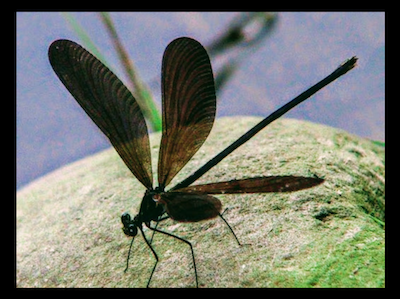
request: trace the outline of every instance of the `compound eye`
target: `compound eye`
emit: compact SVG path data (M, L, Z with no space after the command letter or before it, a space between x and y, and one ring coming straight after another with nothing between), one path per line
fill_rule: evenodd
M121 215L121 220L125 227L126 226L131 222L131 216L126 212Z
M133 237L137 235L137 229L136 225L132 224L130 224L128 225L123 228L123 232L128 236L132 236Z

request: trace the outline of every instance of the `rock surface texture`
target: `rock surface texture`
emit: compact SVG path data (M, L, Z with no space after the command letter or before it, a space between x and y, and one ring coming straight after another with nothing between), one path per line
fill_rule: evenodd
M264 175L286 175L317 176L325 178L325 182L317 187L292 193L217 195L227 210L224 215L243 245L239 246L221 219L192 223L179 223L169 219L159 224L158 228L185 238L192 243L196 259L200 287L385 287L385 148L373 142L330 127L292 119L281 119L273 123L199 179L197 183L213 182ZM140 234L134 239L128 272L124 273L130 241L121 230L120 214L127 211L134 216L138 211L145 189L133 176L113 148L94 155L61 168L35 181L17 193L17 287L145 287L155 260ZM184 243L157 233L152 243L160 259L149 287L195 287L195 280L189 247ZM253 117L218 118L209 137L200 150L173 180L171 186L182 180L239 137L261 119ZM153 170L156 174L160 133L150 135L153 159ZM145 230L146 236L151 237L150 230Z

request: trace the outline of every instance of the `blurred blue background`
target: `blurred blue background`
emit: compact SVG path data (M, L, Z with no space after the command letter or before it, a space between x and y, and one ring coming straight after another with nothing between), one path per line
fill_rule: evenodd
M247 115L266 116L330 73L344 60L355 55L359 57L358 67L321 91L285 116L312 121L343 129L357 135L374 140L384 141L385 69L385 15L381 12L278 12L278 21L273 31L258 46L246 51L240 58L240 64L233 76L218 95L217 117L233 115ZM53 12L17 12L17 52L16 60L17 82L17 188L54 169L110 146L107 140L81 109L53 72L47 58L48 48L52 41L62 38L74 40L82 44L61 13ZM207 47L240 12L112 12L112 17L119 35L133 60L141 78L151 86L153 96L160 107L160 74L162 54L169 42L180 36L191 36ZM91 12L71 13L85 29L107 60L107 65L111 67L122 80L126 81L113 46L98 14ZM214 71L230 58L228 54L211 58Z

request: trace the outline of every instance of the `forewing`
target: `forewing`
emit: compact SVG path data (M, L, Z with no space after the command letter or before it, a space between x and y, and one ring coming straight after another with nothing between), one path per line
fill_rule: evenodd
M194 185L179 189L176 191L183 192L193 192L198 193L198 192L210 194L223 194L246 193L258 193L281 192L289 192L296 191L313 187L322 183L325 179L314 177L288 176L267 176L265 177L259 177L213 183L200 185Z
M205 194L196 193L176 192L168 192L164 193L161 193L159 201L165 205L166 211L171 218L177 221L182 222L195 222L208 219L214 218L219 215L222 205L219 199L209 195Z
M49 52L49 59L54 71L79 104L94 122L108 138L122 159L131 171L142 184L148 188L152 188L151 158L147 127L142 113L135 99L131 93L117 77L107 67L91 54L79 45L74 42L66 40L57 40L50 45Z
M216 99L213 75L208 54L201 44L191 38L177 38L169 44L164 53L162 65L162 119L163 127L158 166L158 181L160 186L167 186L173 178L199 149L206 139L212 127L215 118L216 108Z

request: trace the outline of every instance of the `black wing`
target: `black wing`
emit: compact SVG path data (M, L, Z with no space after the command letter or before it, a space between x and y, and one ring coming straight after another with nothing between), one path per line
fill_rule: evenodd
M160 186L167 186L173 178L199 149L206 139L210 132L215 118L216 108L216 100L214 82L210 61L206 51L198 41L184 37L176 39L169 44L164 53L162 65L162 121L163 127L158 166L158 181Z
M229 146L222 151L187 178L169 190L177 190L189 186L236 149L245 143L269 124L293 108L307 99L318 91L355 67L358 58L354 56L343 63L333 72L331 74L320 81L280 108L261 121Z
M107 67L91 54L79 45L69 40L57 40L50 45L48 56L53 69L59 78L79 104L94 122L108 138L122 159L131 171L142 184L148 188L152 188L151 158L147 127L142 113L135 99L131 93L117 77Z
M179 192L193 192L197 193L218 194L251 193L285 192L289 192L296 191L313 187L322 183L325 179L314 177L288 176L268 176L266 177L259 177L235 180L199 185L194 185L176 190Z
M209 195L205 194L197 193L175 192L167 192L160 194L159 202L165 205L167 214L173 219L180 222L195 222L199 221L213 218L219 215L221 210L222 205L219 199Z

